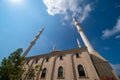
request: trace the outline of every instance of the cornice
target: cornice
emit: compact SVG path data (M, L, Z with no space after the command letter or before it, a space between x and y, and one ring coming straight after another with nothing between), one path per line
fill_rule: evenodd
M58 56L62 55L69 54L77 52L82 52L87 51L87 47L83 47L79 48L76 48L67 50L59 51L53 51L49 53L45 54L38 55L34 56L26 57L26 59L32 59L37 58L35 59L40 58L44 58L49 57Z

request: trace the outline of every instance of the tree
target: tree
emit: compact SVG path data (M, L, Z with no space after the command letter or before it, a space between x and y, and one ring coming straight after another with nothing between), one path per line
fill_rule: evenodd
M10 55L8 58L4 58L1 63L0 68L0 80L22 80L22 75L24 71L22 68L23 60L24 62L24 57L21 56L22 50L22 48L20 48L18 49L11 54Z
M32 68L28 73L27 76L28 74L28 79L33 80L34 80L35 73L35 69Z
M35 68L32 67L27 74L28 78L28 79L33 80L34 80L34 78L36 75L39 69L40 69L41 72L41 66L40 65L36 65Z

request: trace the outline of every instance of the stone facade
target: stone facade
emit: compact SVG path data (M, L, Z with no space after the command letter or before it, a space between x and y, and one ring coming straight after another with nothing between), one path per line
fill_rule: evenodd
M24 67L24 71L25 70L22 77L22 80L119 80L118 76L116 74L106 59L103 58L100 54L96 52L85 35L77 20L73 19L73 21L78 31L84 42L86 47L81 47L79 41L78 44L80 48L73 49L69 50L59 51L54 51L47 54L39 55L37 56L27 57L24 63L23 69ZM28 47L23 55L24 56L26 56L27 55L29 51L35 43L37 39L38 39L40 35L43 31L44 30L43 28L31 43L29 47Z
M100 76L98 70L95 66L96 64L94 66L93 60L91 56L88 52L86 47L82 48L80 48L68 50L62 51L54 51L50 53L36 56L34 56L26 58L25 62L23 67L25 71L23 75L23 80L98 80L102 80L102 78L100 79ZM30 70L33 70L34 76L28 74L32 71ZM108 70L108 74L106 75L109 75L109 74L109 70L113 69L110 67L107 69L105 70ZM110 73L110 75L114 77L112 73ZM101 72L101 67L99 68ZM117 80L116 78L113 79ZM101 74L103 72L102 70ZM107 66L106 64L105 66Z

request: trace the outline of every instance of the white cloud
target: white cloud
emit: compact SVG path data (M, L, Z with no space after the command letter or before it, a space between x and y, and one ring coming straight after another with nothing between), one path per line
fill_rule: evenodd
M111 64L112 67L119 76L120 76L120 64Z
M89 12L92 10L89 3L88 6L87 4L83 10L82 15L80 19L80 22L83 22L89 14Z
M108 29L102 31L103 35L102 36L103 39L108 38L111 36L116 34L120 32L120 16L117 21L116 26L112 27L114 28L110 30Z
M108 47L104 47L104 50L110 50L110 48Z
M57 0L43 0L44 4L47 6L47 10L48 14L55 16L53 15L58 14L65 14L66 12L66 7L65 9L66 5L65 7L66 2L65 0L63 5L63 2L60 0L55 1ZM62 8L63 7L65 8Z
M116 5L115 8L120 8L120 5Z
M114 38L116 39L120 39L120 35L118 35Z
M91 5L90 4L86 4L82 1L84 0L43 0L43 3L46 5L48 14L53 16L57 14L62 14L64 16L64 20L68 20L73 18L74 17L78 17L78 19L81 23L82 22L86 19L89 14L89 13L92 9L91 10Z

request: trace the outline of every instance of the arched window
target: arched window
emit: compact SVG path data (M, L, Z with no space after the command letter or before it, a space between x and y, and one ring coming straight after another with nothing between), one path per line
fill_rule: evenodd
M49 58L46 58L46 62L50 61L49 60Z
M78 72L80 77L83 76L85 76L85 72L83 66L82 65L78 65Z
M76 54L76 58L79 58L79 54L77 52Z
M42 71L41 77L44 78L46 75L46 69L45 67Z
M58 77L63 77L63 67L61 65L58 69Z
M63 60L63 56L60 56L60 60Z

